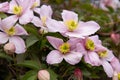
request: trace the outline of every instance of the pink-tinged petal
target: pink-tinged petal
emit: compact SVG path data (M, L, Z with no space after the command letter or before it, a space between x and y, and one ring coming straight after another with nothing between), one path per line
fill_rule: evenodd
M48 64L56 64L61 63L63 59L63 55L58 51L56 50L51 51L47 56L47 59L46 60Z
M86 54L87 52L85 49L84 45L82 43L78 43L76 48L78 52L81 52L82 54Z
M19 18L15 15L11 16L10 16L2 20L2 23L1 23L3 30L8 29L9 29L14 26L15 22L16 23L18 19Z
M9 9L9 3L7 2L2 2L4 3L0 3L0 12L7 12Z
M63 40L55 37L47 36L47 38L50 44L56 49L58 49L61 44L63 44Z
M22 24L26 24L32 21L33 17L34 17L33 12L32 10L27 10L19 19L19 23Z
M81 38L84 39L85 37L80 34L82 33L76 32L67 32L66 31L65 36L77 38Z
M108 55L107 56L105 59L109 61L110 61L115 57L112 51L111 50L107 50Z
M17 24L15 26L15 31L16 31L15 35L28 35L28 33L26 31L21 25Z
M99 35L97 35L89 37L94 43L96 45L101 45L102 43L98 36Z
M7 42L9 38L8 35L2 32L0 32L0 44L3 44Z
M15 53L18 54L24 53L26 50L26 48L24 40L22 38L15 36L11 37L9 40L9 42L12 42L15 46Z
M88 56L90 60L90 61L92 64L92 66L100 66L101 62L99 56L98 57L97 53L93 52L88 52Z
M68 53L65 55L64 56L65 61L72 65L74 65L80 62L80 61L82 57L84 55L78 52L71 52L69 53Z
M89 55L88 57L87 52L84 57L84 61L89 64L93 65L90 60Z
M111 65L109 64L111 63L106 62L108 61L102 60L102 62L101 62L104 70L106 73L108 77L112 77L113 75L113 69Z
M120 72L120 62L119 61L115 56L111 61L110 63L115 71Z
M34 12L36 12L36 13L40 14L40 8L34 8Z
M37 27L39 27L43 26L41 21L40 18L39 18L35 16L34 16L31 22L32 23Z
M17 0L11 0L9 4L9 9L8 13L13 13L13 10L14 6L18 6L17 2L15 1Z
M67 31L67 29L63 23L52 19L48 19L46 22L46 26L47 26L49 32L59 32L63 33Z
M78 22L78 14L77 14L74 12L73 11L63 10L63 12L61 13L63 21L72 20L76 20L74 21Z
M92 21L87 21L89 22L79 22L78 27L78 29L76 29L76 32L80 33L79 34L79 35L86 36L93 34L99 30L100 28L100 27L96 22Z
M53 12L52 11L51 7L46 5L42 5L40 9L40 17L42 18L43 17L47 17L51 18Z

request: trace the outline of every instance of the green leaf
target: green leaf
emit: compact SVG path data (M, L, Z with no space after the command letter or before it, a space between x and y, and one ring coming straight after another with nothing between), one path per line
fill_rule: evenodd
M37 62L29 60L27 60L21 63L18 63L17 66L21 66L33 69L38 70L40 69L40 66Z
M12 60L13 60L11 57L4 53L0 53L0 58L3 58L11 61Z
M7 15L1 12L0 13L0 18L6 18L7 16Z
M39 72L35 71L31 70L32 71L29 71L23 76L21 80L37 80L37 73Z
M36 37L37 36L31 35L26 39L26 44L27 48L31 46L37 42L38 41L40 40Z
M57 79L57 75L53 70L49 69L46 69L49 71L50 75L50 80L56 80Z

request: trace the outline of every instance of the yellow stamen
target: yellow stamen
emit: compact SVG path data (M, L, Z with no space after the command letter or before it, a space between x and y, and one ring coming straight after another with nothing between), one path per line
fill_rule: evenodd
M118 80L120 80L120 73L118 73Z
M78 23L76 21L72 20L69 20L65 22L66 26L67 26L69 31L74 31L77 27Z
M106 55L108 54L106 50L98 52L98 55L103 58L108 56Z
M46 26L46 21L47 17L46 16L42 16L44 17L41 17L41 20L43 24L43 26Z
M59 48L60 52L64 54L68 53L70 50L70 44L68 43L63 43Z
M94 42L90 39L87 39L85 45L86 49L93 51L95 48Z
M20 6L14 6L13 9L13 13L17 15L21 15L22 11L22 7Z
M8 30L5 30L5 31L9 36L13 36L15 33L15 29L16 28L12 27Z

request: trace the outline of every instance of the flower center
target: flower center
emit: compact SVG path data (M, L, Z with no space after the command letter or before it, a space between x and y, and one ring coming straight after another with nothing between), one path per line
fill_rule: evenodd
M68 43L63 43L59 48L60 52L64 54L68 53L70 50L70 44Z
M5 30L5 31L9 36L13 36L15 33L15 29L16 28L12 27L8 30Z
M41 20L43 24L43 26L46 26L46 18L47 20L46 16L42 16L44 17L41 17Z
M94 42L90 39L87 39L85 45L86 49L93 51L95 48Z
M13 13L17 15L21 15L22 11L22 7L20 6L14 6L13 9Z
M107 53L108 54L106 50L98 52L98 55L102 58L107 57Z
M32 9L40 5L36 2L34 2L31 8Z
M69 31L74 31L77 27L78 23L76 21L72 20L69 20L65 22L66 26L67 26Z

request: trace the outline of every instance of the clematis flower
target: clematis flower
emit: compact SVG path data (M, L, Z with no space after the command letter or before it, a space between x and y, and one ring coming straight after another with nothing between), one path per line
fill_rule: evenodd
M52 50L47 56L47 60L46 58L47 63L52 64L56 64L62 62L63 59L65 59L65 61L72 65L74 65L80 62L81 59L83 54L82 55L79 51L78 53L75 48L76 48L76 47L75 43L76 45L78 41L74 39L68 40L67 42L63 42L63 40L58 38L47 36L47 38L50 43L55 49L56 50Z
M24 28L18 24L14 25L12 25L14 24L9 22L9 21L6 23L4 23L4 21L5 19L1 21L0 26L0 31L1 29L0 36L0 44L4 44L8 42L8 40L10 44L11 42L15 47L15 53L20 54L20 53L24 53L26 51L26 47L23 39L18 36L23 35L28 35Z
M94 21L90 21L86 22L78 21L78 15L75 13L71 11L65 10L63 10L62 15L61 13L63 20L64 21L58 21L51 19L48 20L46 25L47 25L49 32L59 32L65 36L73 37L84 38L86 36L93 34L98 30L99 30L100 26L95 22Z
M2 2L4 3L0 3L0 12L7 12L9 9L9 3L7 2Z
M51 18L53 12L52 11L51 7L46 5L42 5L41 8L40 8L35 11L39 14L40 18L39 18L35 16L34 17L32 21L33 24L38 27L41 27L41 30L45 32L48 32L48 29L46 25L46 20L47 22L48 18Z
M18 19L20 24L25 24L29 23L32 19L34 15L33 16L33 11L32 7L34 4L34 0L13 0L11 1L10 1L9 5L9 9L8 13L13 14L15 15L13 15L8 17L8 20L14 20L16 22Z

